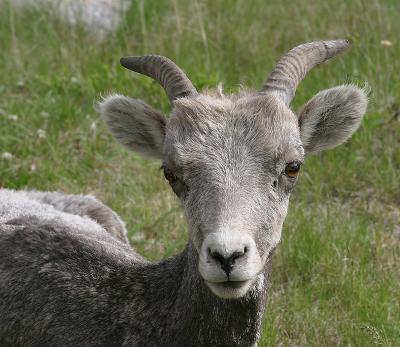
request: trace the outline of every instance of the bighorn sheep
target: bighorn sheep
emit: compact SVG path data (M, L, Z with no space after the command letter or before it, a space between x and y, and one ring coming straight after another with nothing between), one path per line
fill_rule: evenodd
M118 95L109 96L100 103L100 111L113 136L125 146L140 153L162 159L165 176L181 202L189 224L189 243L180 254L157 263L148 262L130 248L125 239L123 226L114 214L104 210L117 226L101 215L87 213L39 195L2 190L0 195L0 341L5 345L98 346L119 345L136 346L255 346L260 336L271 257L280 239L282 226L288 208L289 196L296 183L298 174L305 155L337 146L350 137L358 127L366 110L367 98L362 90L354 86L339 86L319 92L305 105L297 116L290 110L289 105L301 80L311 68L334 56L348 47L347 40L308 42L293 49L283 57L258 92L242 91L238 95L226 96L219 92L199 94L187 77L173 62L162 56L125 57L120 60L124 67L151 77L160 83L166 91L173 108L169 119L140 100ZM111 225L120 232L107 233Z

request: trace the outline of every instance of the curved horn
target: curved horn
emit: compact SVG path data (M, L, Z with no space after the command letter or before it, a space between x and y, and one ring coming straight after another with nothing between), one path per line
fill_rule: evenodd
M349 42L346 40L330 40L328 41L317 41L300 45L294 48L284 55L267 79L260 93L274 93L278 95L286 105L289 105L293 98L297 87L300 82L313 67L333 57L349 47Z
M174 99L193 95L197 95L197 91L191 82L185 74L176 64L166 57L154 55L148 55L146 56L130 56L121 58L120 61L121 65L128 69L152 78L158 82L165 89L171 104Z

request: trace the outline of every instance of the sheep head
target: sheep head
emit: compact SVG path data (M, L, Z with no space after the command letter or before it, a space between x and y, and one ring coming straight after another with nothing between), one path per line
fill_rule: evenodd
M222 298L237 298L242 297L257 289L263 280L263 272L267 259L280 240L282 225L286 215L290 194L296 184L299 171L305 155L337 146L350 137L359 126L367 106L367 98L364 91L354 86L339 86L319 92L302 109L297 116L289 107L298 84L311 68L334 56L348 47L348 42L343 40L306 43L291 50L283 57L268 78L260 91L252 92L248 91L226 96L221 93L198 93L183 71L167 58L159 56L125 57L120 60L124 67L146 75L158 81L165 89L172 105L171 115L168 119L142 101L119 95L108 96L100 104L100 111L113 136L122 144L139 153L159 158L163 163L165 177L182 203L189 225L189 238L198 259L198 271L212 292Z

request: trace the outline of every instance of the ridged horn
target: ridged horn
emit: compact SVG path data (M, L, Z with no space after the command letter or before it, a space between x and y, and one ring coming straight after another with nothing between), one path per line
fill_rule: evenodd
M308 72L314 67L333 57L348 48L350 44L347 40L329 40L327 41L317 41L300 45L294 48L282 57L275 68L269 76L260 92L264 94L271 93L277 94L286 105L289 105L293 98L298 85Z
M182 70L173 62L169 59L163 56L153 55L148 55L144 56L130 56L121 58L120 62L122 66L128 69L152 78L159 83L165 90L171 103L176 99L188 96L196 95L197 91L191 82Z

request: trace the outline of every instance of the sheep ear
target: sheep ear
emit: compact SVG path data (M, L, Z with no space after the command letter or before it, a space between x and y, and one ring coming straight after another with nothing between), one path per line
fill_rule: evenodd
M344 85L321 91L305 104L299 114L299 124L302 143L306 153L315 153L319 151L336 147L346 141L357 130L366 111L368 101L367 96L365 91L357 87L349 85Z
M107 97L98 105L99 111L107 126L114 138L126 147L145 156L150 156L162 159L166 119L159 111L153 109L141 100L135 99L121 95L112 95Z

